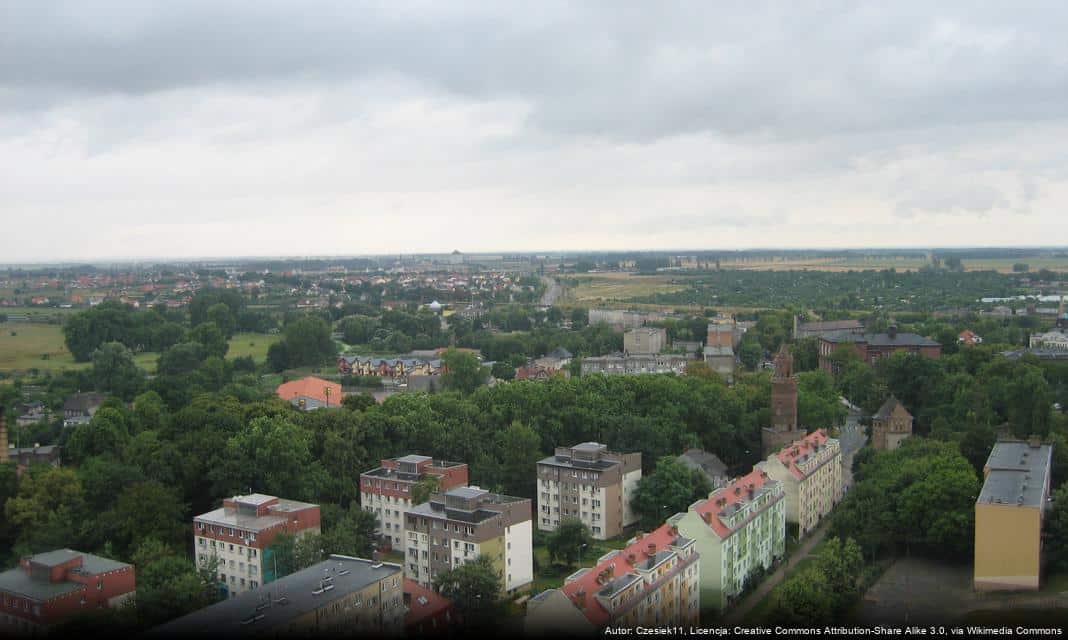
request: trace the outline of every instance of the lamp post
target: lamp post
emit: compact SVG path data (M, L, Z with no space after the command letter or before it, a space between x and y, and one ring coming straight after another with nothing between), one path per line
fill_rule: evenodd
M584 549L589 545L585 543L584 543L579 546L578 553L579 565L581 568L582 564L582 555L583 549Z

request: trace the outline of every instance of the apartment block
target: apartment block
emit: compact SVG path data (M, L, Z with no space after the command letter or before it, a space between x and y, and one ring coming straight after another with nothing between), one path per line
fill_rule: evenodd
M984 483L975 507L975 543L974 586L975 590L1037 590L1040 585L1040 576L1043 522L1050 503L1050 477L1053 445L1042 443L1036 438L1028 442L1001 440L996 442L984 467Z
M641 327L624 331L624 352L633 355L652 355L659 354L667 344L667 334L666 329L653 327Z
M700 556L701 600L703 605L720 611L731 605L744 588L747 580L755 571L769 568L785 554L786 501L784 484L758 468L711 493L708 498L691 504L685 513L675 515L668 519L685 536L694 540L696 551Z
M412 508L407 514L405 526L406 539L405 576L428 588L438 574L484 555L489 557L502 578L502 594L512 594L530 589L533 579L531 500L492 493L475 486L461 486L433 495L429 501Z
M274 560L269 547L278 533L284 532L298 536L320 532L320 506L313 504L283 499L263 494L251 494L225 499L221 508L194 517L193 524L195 558L198 566L207 567L213 558L218 560L217 572L221 589L229 598L276 580Z
M278 637L299 636L397 636L403 634L405 613L402 570L400 565L334 554L323 561L266 585L175 619L150 631L148 637L190 637L207 633L219 637L248 636Z
M80 613L118 607L135 596L136 580L135 569L132 565L69 549L62 549L21 558L18 567L0 573L0 636L40 635L45 633L54 625Z
M468 481L468 466L463 463L435 460L429 456L407 455L402 457L381 460L381 467L361 474L360 485L361 507L374 513L378 520L378 532L390 546L403 547L405 516L412 507L411 490L412 486L428 478L436 478L439 490L446 490L456 486L466 485Z
M841 499L843 494L841 449L837 439L829 438L824 430L820 429L784 447L756 466L772 478L784 484L786 499L786 520L799 525L799 538L813 530Z
M568 636L598 632L607 627L688 627L699 623L700 607L701 563L694 540L685 536L674 525L666 524L648 534L637 534L624 549L610 552L599 558L595 567L581 569L567 578L562 588L545 590L528 602L524 632L533 637L561 634Z
M594 442L588 442L570 447L557 447L553 455L537 462L538 518L538 530L553 531L566 518L578 519L589 528L592 537L603 540L619 535L624 528L638 521L638 516L631 507L631 502L641 477L641 453L622 454L608 451L607 446Z

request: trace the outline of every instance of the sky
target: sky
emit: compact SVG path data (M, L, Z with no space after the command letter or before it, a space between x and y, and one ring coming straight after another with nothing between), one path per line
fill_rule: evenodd
M1058 1L696 2L451 2L96 1L0 1L0 263L121 258L524 251L1066 245L1068 238L1068 4Z

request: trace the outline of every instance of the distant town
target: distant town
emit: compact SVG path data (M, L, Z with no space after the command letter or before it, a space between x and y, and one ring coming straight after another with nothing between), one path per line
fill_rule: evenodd
M1022 624L1059 629L1068 606L1068 255L1065 249L933 249L927 250L577 253L497 255L452 252L430 255L7 267L0 276L0 632L19 635L107 632L166 636L326 634L421 636L488 631L526 636L595 635L617 628Z

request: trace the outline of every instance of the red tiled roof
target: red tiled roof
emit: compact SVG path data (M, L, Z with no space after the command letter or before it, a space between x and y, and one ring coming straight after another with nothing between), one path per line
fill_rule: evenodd
M408 607L408 612L405 616L404 622L406 627L414 627L423 621L434 617L452 606L452 602L437 593L420 585L412 579L404 578L403 583L403 592L411 598ZM425 599L425 603L419 599Z
M797 459L814 452L816 445L824 445L828 438L824 430L820 429L784 447L778 452L777 456L780 461L796 478L800 479L804 477L804 473L798 467L796 463Z
M678 535L672 532L672 525L664 524L659 528L639 538L616 554L590 569L578 579L564 585L561 590L580 610L595 627L601 627L610 621L611 613L602 606L594 595L604 586L596 580L602 571L610 570L610 580L623 576L628 573L638 573L627 557L632 553L637 563L647 559L646 552L649 544L655 544L657 551L667 549ZM585 606L580 606L581 599L577 594L580 589L584 590Z
M301 397L312 398L324 403L330 402L340 407L342 396L342 388L340 384L332 382L313 376L303 378L278 385L276 392L277 396L288 401ZM330 389L328 398L324 389Z
M738 478L712 493L709 498L698 504L694 509L709 525L719 538L724 538L732 532L731 528L724 524L718 514L729 505L748 500L748 492L751 484L754 490L762 488L770 479L762 470L755 468L748 474ZM717 504L720 499L726 500L723 504ZM705 514L711 514L711 518L707 520Z

